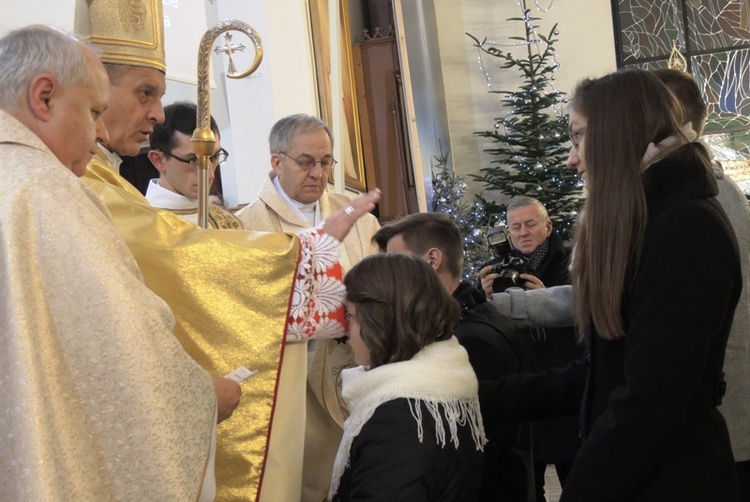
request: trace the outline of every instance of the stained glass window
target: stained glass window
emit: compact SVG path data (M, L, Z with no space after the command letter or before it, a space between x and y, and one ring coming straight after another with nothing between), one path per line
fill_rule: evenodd
M612 0L614 20L618 67L635 66L646 68L666 67L674 44L685 58L688 71L693 74L703 92L710 111L703 139L710 144L730 175L742 185L746 193L750 193L750 0Z

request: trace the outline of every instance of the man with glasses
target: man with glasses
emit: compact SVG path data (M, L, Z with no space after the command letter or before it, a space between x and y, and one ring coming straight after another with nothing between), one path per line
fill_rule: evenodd
M346 195L326 192L328 180L337 162L332 156L333 138L329 126L319 118L303 114L296 114L281 119L272 127L269 138L271 170L256 200L238 212L237 216L249 230L298 233L311 227L319 226L329 215L347 206L351 201ZM333 462L341 437L344 418L340 404L340 370L354 365L350 345L327 339L318 345L315 340L308 342L307 367L296 370L307 373L307 394L302 495L302 500L322 500L327 496ZM345 272L363 258L378 251L371 239L380 227L375 217L368 214L359 219L344 240L339 260Z
M178 102L164 107L165 121L161 124L156 124L149 137L151 149L148 154L149 159L160 174L160 178L150 180L145 197L152 206L169 210L194 224L198 224L198 158L194 152L191 137L196 128L197 116L196 104L186 102ZM214 204L209 204L209 223L212 228L225 229L244 229L243 225L233 214ZM210 168L207 173L209 186L213 181L217 167L226 161L229 153L221 147L219 130L215 120L211 116L211 128L216 138L213 154L210 158Z

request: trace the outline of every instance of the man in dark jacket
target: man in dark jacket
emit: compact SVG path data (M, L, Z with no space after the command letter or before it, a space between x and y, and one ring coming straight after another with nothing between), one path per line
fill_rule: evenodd
M528 290L568 284L568 254L558 234L554 231L546 209L539 200L529 197L514 197L507 206L507 222L508 234L513 247L509 254L520 259L528 273L520 275L523 287ZM544 475L547 464L555 464L559 480L562 486L570 469L580 443L578 436L578 420L576 416L572 416L533 423L533 446L537 501L544 502ZM574 328L540 329L532 328L519 332L529 352L522 370L529 373L538 373L549 369L566 367L572 361L583 358L582 347L576 343ZM488 296L493 293L492 282L498 275L490 272L487 266L481 272L483 290ZM487 265L493 265L506 257L499 257Z
M447 291L451 292L461 306L461 320L455 335L468 353L471 364L479 380L499 380L506 376L520 373L523 367L524 353L523 343L516 333L510 320L499 313L471 283L460 280L463 260L462 240L459 230L447 215L438 213L421 213L411 215L381 228L373 238L382 251L418 256L428 262L436 271ZM489 443L485 448L485 468L479 500L496 500L526 502L535 500L530 450L530 428L528 422L511 421L504 423L494 420L484 422Z

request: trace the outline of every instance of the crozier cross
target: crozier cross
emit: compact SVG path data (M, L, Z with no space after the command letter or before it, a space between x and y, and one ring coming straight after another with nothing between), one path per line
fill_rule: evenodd
M228 69L228 73L231 74L237 73L237 71L232 57L235 52L240 52L244 51L246 47L243 44L235 45L232 44L232 34L228 32L224 34L225 41L225 45L220 47L218 46L214 48L214 51L217 55L222 54L227 54L229 59Z

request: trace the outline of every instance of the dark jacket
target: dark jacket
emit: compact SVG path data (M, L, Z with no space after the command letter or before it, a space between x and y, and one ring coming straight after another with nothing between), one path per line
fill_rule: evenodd
M483 294L468 282L462 282L452 294L461 306L461 319L455 335L468 354L470 362L479 380L493 380L520 373L525 355L525 347L510 320L500 314L485 298ZM484 501L497 500L511 502L525 502L534 499L530 426L529 422L513 422L485 421L485 431L489 442L485 447L485 463L479 500Z
M572 362L583 358L583 348L577 341L574 328L555 328L553 329L534 329L524 330L520 333L528 347L530 355L526 360L524 371L530 373L537 373L554 368L563 368ZM533 423L534 456L536 460L546 463L568 463L572 462L580 445L578 417L574 415ZM549 247L548 254L534 273L547 287L569 284L569 252L564 248L562 240L554 230L548 239Z
M406 398L399 398L380 405L353 441L350 451L350 462L341 479L336 500L345 501L367 500L372 501L435 502L476 502L482 471L482 452L477 450L469 425L460 426L459 431L460 448L456 448L449 438L442 448L435 437L435 423L429 411L422 404L423 442L419 442L417 424Z
M613 341L598 338L594 332L589 336L591 367L582 408L582 425L586 437L564 487L562 502L608 501L735 501L736 497L733 459L725 422L716 407L721 397L724 353L735 306L742 286L736 240L724 213L712 196L716 194L716 182L703 167L708 158L702 146L690 143L648 169L644 176L649 215L638 269L623 294L623 319L627 337Z

